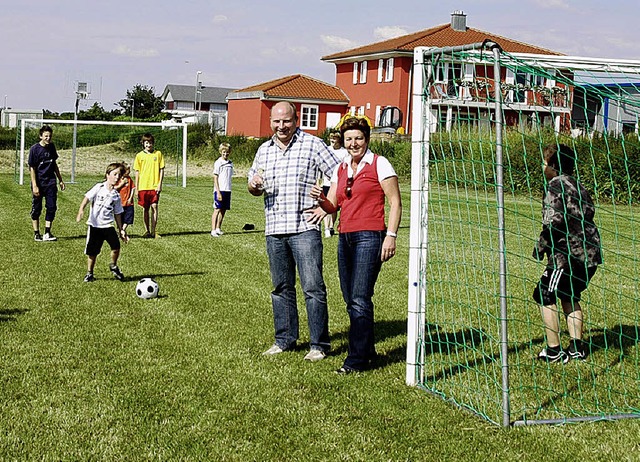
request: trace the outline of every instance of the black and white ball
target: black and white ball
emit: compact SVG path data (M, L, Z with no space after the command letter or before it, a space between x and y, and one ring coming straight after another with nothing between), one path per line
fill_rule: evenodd
M148 278L143 278L137 283L136 288L136 294L139 298L146 299L156 298L158 296L159 288L158 283L154 279L147 277Z

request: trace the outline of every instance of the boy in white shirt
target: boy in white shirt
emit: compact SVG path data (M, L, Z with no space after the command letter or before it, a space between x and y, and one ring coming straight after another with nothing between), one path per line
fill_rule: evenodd
M214 189L213 193L214 199L214 211L212 215L212 227L211 236L218 237L222 235L221 227L226 211L230 209L230 205L232 184L232 178L234 170L232 161L229 158L231 148L229 143L221 143L219 147L220 157L215 161L213 171L213 179Z
M80 205L76 220L80 222L83 217L86 204L91 203L90 213L87 222L88 228L85 253L88 257L88 266L84 282L95 282L94 269L97 257L101 250L103 243L107 241L111 249L111 261L109 268L115 278L120 281L124 281L124 276L117 265L117 261L120 253L120 245L119 238L126 242L128 241L126 230L122 228L121 215L123 211L120 195L115 188L125 170L124 166L119 163L112 163L107 168L104 182L98 183L87 192ZM114 220L117 226L117 233L113 226Z

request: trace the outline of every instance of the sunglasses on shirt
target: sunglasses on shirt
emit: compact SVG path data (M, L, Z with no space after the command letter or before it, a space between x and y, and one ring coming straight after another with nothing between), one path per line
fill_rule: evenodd
M352 196L352 187L354 182L354 178L352 177L348 177L346 183L345 190L345 194L348 199L350 199Z

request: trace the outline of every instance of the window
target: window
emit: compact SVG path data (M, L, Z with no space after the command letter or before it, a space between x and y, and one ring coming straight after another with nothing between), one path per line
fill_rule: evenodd
M367 77L367 61L364 61L360 63L360 76L359 83L363 84L366 83Z
M378 59L378 76L377 82L389 82L393 81L394 58L390 58L386 59Z
M304 129L318 130L318 106L312 105L301 105L301 123L300 128Z
M393 81L394 62L394 58L389 58L386 60L385 75L385 82L389 82Z
M353 84L355 85L359 83L363 84L366 83L367 71L367 61L363 61L359 63L354 61L353 65Z

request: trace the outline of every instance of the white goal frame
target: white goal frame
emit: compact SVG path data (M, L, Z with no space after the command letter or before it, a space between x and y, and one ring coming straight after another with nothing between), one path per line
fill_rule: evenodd
M187 123L170 123L170 124L159 122L125 122L103 121L89 121L79 120L75 121L52 119L21 119L20 146L19 184L24 185L25 163L25 132L27 123L55 125L53 124L79 125L103 125L134 126L160 127L168 129L182 128L182 187L186 189L187 169ZM72 155L72 175L71 182L75 181L75 145Z

